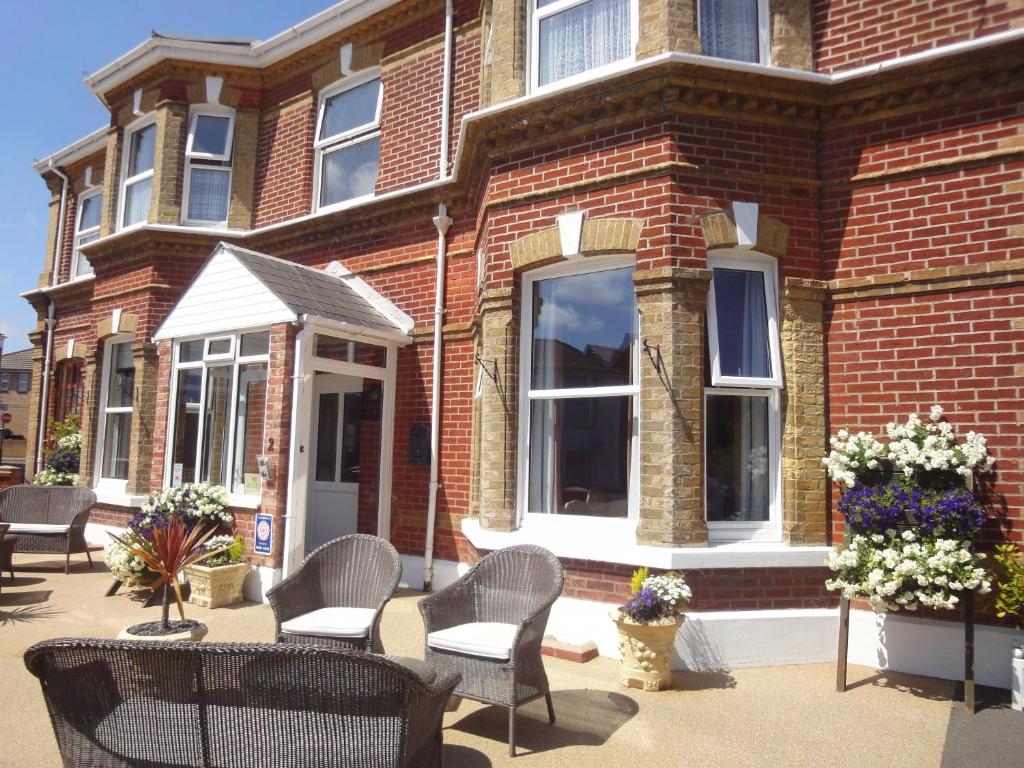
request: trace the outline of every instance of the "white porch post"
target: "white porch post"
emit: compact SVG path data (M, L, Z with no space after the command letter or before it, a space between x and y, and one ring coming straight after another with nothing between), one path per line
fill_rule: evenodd
M286 577L303 561L304 549L311 421L311 407L313 384L313 372L311 367L313 328L308 322L296 336L295 367L293 378L293 395L291 425L288 496L284 542L283 573Z
M381 453L379 461L378 494L378 512L377 535L390 542L391 499L392 495L392 474L394 439L397 355L397 347L389 344L386 349L386 369L383 384L383 405L381 427Z

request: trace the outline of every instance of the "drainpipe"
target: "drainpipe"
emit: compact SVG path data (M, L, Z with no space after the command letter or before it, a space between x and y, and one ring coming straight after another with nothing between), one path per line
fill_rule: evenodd
M444 289L446 254L446 235L452 221L443 202L438 204L438 215L432 220L438 233L436 268L432 378L429 492L424 561L423 588L426 593L432 589L434 537L437 501L439 465L440 403L441 392L440 384L442 353L442 328L445 314L444 303ZM445 0L445 32L439 167L439 181L448 178L449 130L450 126L451 70L453 30L453 0Z
M43 377L41 391L35 462L36 466L36 473L41 472L43 468L43 444L45 437L45 427L48 408L48 394L50 377L53 341L56 322L55 315L55 303L48 298L47 318L45 322L47 333Z

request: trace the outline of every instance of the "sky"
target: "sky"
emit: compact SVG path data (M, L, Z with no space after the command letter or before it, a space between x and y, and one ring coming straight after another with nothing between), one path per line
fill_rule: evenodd
M0 332L8 336L4 352L28 348L27 333L35 327L35 313L19 293L35 288L43 264L49 196L44 183L32 167L33 161L47 156L108 123L110 116L82 81L88 73L94 72L145 40L152 30L168 34L266 39L334 4L329 0L154 0L150 2L119 0L84 3L79 0L1 0L5 41L0 47L0 100L5 118L0 123Z

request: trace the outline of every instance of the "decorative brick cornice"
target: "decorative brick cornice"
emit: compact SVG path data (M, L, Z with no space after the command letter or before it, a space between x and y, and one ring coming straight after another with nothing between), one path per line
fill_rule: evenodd
M986 287L1024 284L1024 259L1008 260L998 260L954 266L912 270L901 272L880 274L861 278L846 278L833 280L828 283L831 300L838 302L853 301L921 293L976 289Z
M828 295L828 281L791 277L786 277L783 281L783 296L788 301L801 301L823 303Z

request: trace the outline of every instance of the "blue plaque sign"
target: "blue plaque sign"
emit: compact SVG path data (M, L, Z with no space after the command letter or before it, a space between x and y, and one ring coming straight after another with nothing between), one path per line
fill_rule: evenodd
M273 519L271 515L267 514L257 514L256 519L255 536L254 553L260 555L270 555L272 550Z

